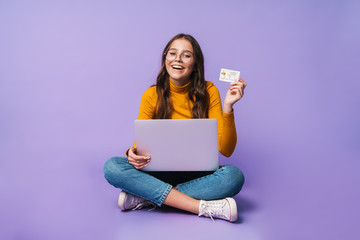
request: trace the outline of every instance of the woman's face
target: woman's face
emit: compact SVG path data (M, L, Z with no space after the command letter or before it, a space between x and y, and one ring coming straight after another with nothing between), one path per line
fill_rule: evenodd
M185 39L181 38L172 42L168 51L166 55L165 63L167 71L170 77L174 84L178 86L182 86L186 84L189 80L189 78L193 70L195 63L194 64L193 48L190 42Z

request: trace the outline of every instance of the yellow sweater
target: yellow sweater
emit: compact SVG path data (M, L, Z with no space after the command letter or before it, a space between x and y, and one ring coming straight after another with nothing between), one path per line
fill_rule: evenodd
M218 136L219 152L223 155L227 157L231 156L236 146L237 138L233 112L229 113L222 112L222 108L221 101L219 92L215 85L211 82L207 81L206 84L210 100L209 111L209 118L216 118L218 122ZM188 97L187 87L189 83L181 87L177 86L170 80L170 96L173 107L171 119L187 119L192 118L191 110L193 105L189 100ZM142 96L138 118L139 119L152 119L156 106L157 97L156 86L148 88Z

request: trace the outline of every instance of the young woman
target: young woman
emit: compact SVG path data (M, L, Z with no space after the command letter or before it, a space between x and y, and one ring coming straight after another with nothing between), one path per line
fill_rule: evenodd
M228 157L232 154L235 148L237 138L234 118L233 105L242 98L247 83L240 78L238 82L232 83L226 95L222 109L220 95L214 84L204 80L204 61L202 52L198 43L191 35L183 34L178 34L169 41L163 52L161 70L157 78L156 84L148 89L142 96L138 119L177 119L200 118L216 118L218 122L218 140L220 153ZM182 173L178 175L174 173L153 173L141 171L151 160L151 156L140 156L136 154L136 145L127 150L126 157L113 157L104 164L104 175L108 182L115 187L122 189L118 199L118 205L123 210L132 210L151 205L159 206L163 204L207 217L224 219L232 222L238 220L236 201L231 197L240 192L244 182L244 178L242 172L234 166L230 165L221 166L217 171L208 173Z

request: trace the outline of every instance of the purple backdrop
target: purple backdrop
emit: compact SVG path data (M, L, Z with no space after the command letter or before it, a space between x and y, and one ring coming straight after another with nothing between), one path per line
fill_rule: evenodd
M170 237L174 239L198 238L255 239L359 239L358 217L360 213L359 167L360 149L359 107L360 1L333 0L313 1L119 1L112 0L40 1L20 1L0 1L0 239L130 239ZM180 32L191 33L199 42L205 55L206 79L214 82L223 97L229 85L218 81L220 67L240 70L248 85L244 99L235 106L238 142L235 152L230 159L221 158L221 164L233 163L245 172L246 182L243 190L237 197L240 219L235 225L219 220L214 225L211 220L166 208L149 212L142 210L124 213L117 209L116 202L119 191L108 184L103 177L102 166L108 157L122 155L133 142L133 120L137 117L141 95L154 82L160 66L161 51L170 38Z

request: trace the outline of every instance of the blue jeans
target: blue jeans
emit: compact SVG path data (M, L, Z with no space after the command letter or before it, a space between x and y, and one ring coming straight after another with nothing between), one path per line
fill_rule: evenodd
M104 175L108 182L115 187L137 196L147 199L159 206L161 206L163 202L173 187L172 185L157 178L144 171L138 170L128 163L128 159L124 157L112 157L104 164ZM208 200L222 199L224 198L233 196L239 193L244 183L244 177L241 171L237 167L230 165L226 165L220 167L217 171L201 177L177 184L175 189L195 199Z

